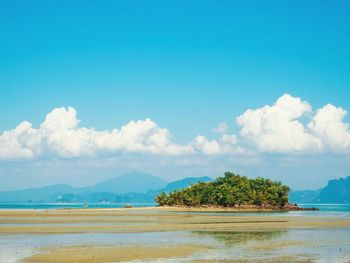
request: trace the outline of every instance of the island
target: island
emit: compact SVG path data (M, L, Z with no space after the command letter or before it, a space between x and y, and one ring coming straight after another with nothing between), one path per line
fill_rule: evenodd
M259 177L255 179L253 179L230 172L226 172L223 177L219 177L215 180L210 182L199 182L183 189L173 191L169 193L163 192L158 195L155 200L159 206L203 208L233 208L239 210L283 210L287 211L292 210L319 210L316 208L302 208L295 204L288 203L288 197L290 189L288 186L276 181Z

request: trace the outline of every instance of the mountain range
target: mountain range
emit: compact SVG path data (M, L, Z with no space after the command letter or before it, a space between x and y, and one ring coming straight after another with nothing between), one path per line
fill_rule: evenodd
M111 178L90 186L77 188L66 184L57 184L44 187L2 192L0 192L0 202L5 203L44 202L56 202L81 203L85 202L92 203L104 202L119 203L153 203L156 196L162 192L169 192L187 187L195 183L212 181L211 177L189 177L176 181L168 182L158 177L149 174L137 172L134 172ZM289 203L350 203L350 176L345 178L330 180L325 187L317 190L313 190L291 191L289 195Z
M350 175L349 177L330 180L326 187L316 190L292 191L289 196L289 201L292 203L323 203L346 204L350 204Z
M0 192L0 202L14 203L31 202L72 202L76 203L89 202L134 203L143 203L154 202L155 196L161 192L168 192L186 187L194 183L211 181L212 179L208 177L191 177L169 183L161 178L146 173L134 172L108 179L91 186L78 188L65 184L57 184L44 187L2 192Z

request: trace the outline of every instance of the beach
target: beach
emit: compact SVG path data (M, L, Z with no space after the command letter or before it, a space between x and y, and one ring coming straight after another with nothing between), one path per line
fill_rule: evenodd
M321 262L327 258L334 262L346 262L350 260L350 219L347 215L337 216L310 211L304 212L239 212L228 209L150 207L146 208L72 209L32 210L0 210L0 262L149 262L246 262L311 262Z

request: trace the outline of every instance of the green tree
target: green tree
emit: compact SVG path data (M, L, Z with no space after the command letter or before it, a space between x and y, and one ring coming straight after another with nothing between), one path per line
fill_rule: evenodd
M237 205L252 205L259 206L284 207L288 202L288 195L290 188L280 182L275 182L268 179L260 178L252 179L229 172L226 172L223 177L218 177L215 181L204 183L201 182L184 189L174 191L168 194L164 193L158 195L155 200L161 206L167 205L172 206L189 206L193 207L202 206L212 206L233 207Z

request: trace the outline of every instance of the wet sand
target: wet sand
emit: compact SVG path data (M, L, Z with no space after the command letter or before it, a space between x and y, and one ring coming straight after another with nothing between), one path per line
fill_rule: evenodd
M269 233L287 232L291 230L350 229L350 217L340 217L314 216L312 211L308 212L307 216L289 215L285 213L259 215L259 213L252 214L222 213L232 211L227 209L217 209L211 210L203 209L163 208L155 208L101 209L73 209L51 210L0 210L0 237L38 236L91 234L163 233L183 231L190 233L200 240L211 238L226 245L248 242L252 252L267 252L296 247L306 248L313 245L301 240L270 240ZM25 258L25 262L115 262L135 260L149 260L187 257L193 254L212 253L218 248L210 243L199 243L193 242L189 244L162 245L162 240L155 245L146 243L136 246L132 245L84 244L84 240L81 240L82 245L68 245L61 241L57 246L50 245L37 247L31 255ZM295 257L295 255L285 255L261 259L261 262L306 262L312 258L311 256L303 257ZM244 262L239 259L222 259L222 262ZM194 260L189 262L221 262L217 260ZM250 240L259 240L263 242L249 244ZM239 233L253 233L248 235ZM231 250L236 248L230 246Z
M133 247L124 247L102 246L74 246L72 247L50 248L42 250L40 254L36 254L26 259L26 262L34 263L35 262L60 263L83 263L127 261L138 260L147 260L164 259L176 257L184 257L192 254L195 252L204 251L204 248L192 246L157 247L149 246L141 247L137 246Z
M130 209L78 209L56 210L0 210L0 234L57 234L80 233L122 233L153 232L186 230L190 231L203 230L220 230L231 229L242 230L281 230L291 228L350 228L350 222L349 218L332 218L311 216L313 212L310 211L310 216L283 216L283 212L278 216L244 216L231 214L229 215L218 215L214 213L178 213L182 211L190 212L197 211L197 209L143 208L132 208Z

